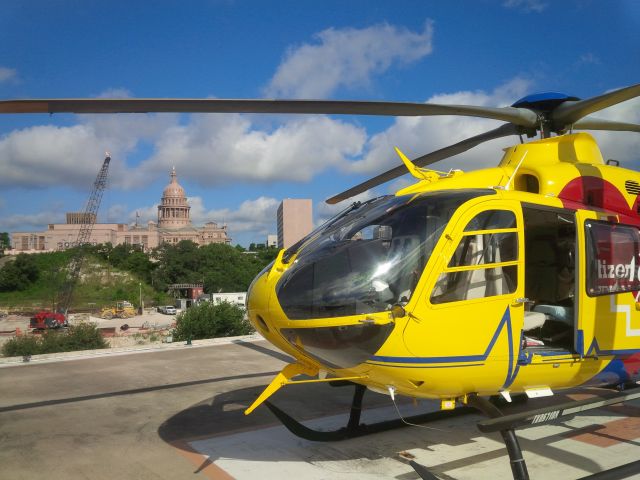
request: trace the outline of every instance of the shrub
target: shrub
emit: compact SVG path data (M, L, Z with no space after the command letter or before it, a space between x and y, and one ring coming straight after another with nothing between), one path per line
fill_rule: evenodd
M48 353L107 348L108 344L101 335L97 327L93 324L79 324L71 326L65 331L49 330L44 332L41 336L31 335L20 336L11 339L3 345L2 350L3 355L8 356L24 356Z
M63 352L66 351L65 348L67 333L56 330L48 330L42 333L38 347L38 351L34 354L39 354Z
M29 356L39 351L39 346L40 340L37 336L30 335L15 337L7 341L2 347L2 353L6 356Z
M174 334L174 339L180 341L184 340L213 338L243 335L250 334L253 330L249 323L245 318L244 310L236 306L226 302L215 304L209 302L205 302L188 309L177 317L177 325Z
M100 331L95 324L89 323L83 323L70 326L66 334L65 345L66 349L63 351L69 351L95 349L108 348L108 344L101 334Z

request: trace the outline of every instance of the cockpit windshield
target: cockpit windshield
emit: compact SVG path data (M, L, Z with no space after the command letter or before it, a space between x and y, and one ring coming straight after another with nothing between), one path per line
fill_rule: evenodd
M292 266L284 273L277 286L276 292L283 310L290 319L302 319L336 317L390 310L394 304L407 304L444 227L459 206L474 197L492 194L495 190L459 190L446 192L435 192L414 196L383 196L351 207L318 229L297 245L298 253Z

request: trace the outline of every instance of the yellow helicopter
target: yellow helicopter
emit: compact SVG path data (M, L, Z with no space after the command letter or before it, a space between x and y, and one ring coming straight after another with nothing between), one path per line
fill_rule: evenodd
M392 116L463 115L507 121L498 128L410 161L399 149L403 164L328 200L334 204L409 172L417 182L392 194L353 204L285 251L252 282L247 301L249 319L264 338L294 358L246 411L247 415L284 385L312 382L348 382L357 385L353 408L359 408L365 388L386 394L439 400L443 411L482 397L524 395L530 398L552 395L554 391L584 385L623 385L640 379L640 173L620 167L617 161L605 161L593 137L575 130L610 130L640 132L640 125L585 117L610 106L640 96L640 83L585 100L558 93L530 95L504 108L413 103L300 100L140 99L93 99L17 100L0 102L0 113L53 113L234 112L243 113L383 115ZM506 149L497 167L468 172L427 170L427 166L490 140L519 134L520 143ZM294 431L300 426L278 409L273 411ZM522 139L540 134L540 138L526 143Z

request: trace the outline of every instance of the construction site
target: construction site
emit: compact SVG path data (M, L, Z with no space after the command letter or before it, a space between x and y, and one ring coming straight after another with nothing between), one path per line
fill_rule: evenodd
M155 308L144 309L143 314L122 318L105 318L87 313L70 314L67 321L68 325L76 325L84 323L90 323L96 326L102 335L111 347L119 347L151 344L172 341L171 332L176 325L175 315L168 315L157 312ZM32 317L23 315L9 314L0 317L0 349L3 343L17 335L32 334L38 335L38 329L33 327Z
M62 329L75 324L86 323L97 324L102 336L112 338L116 336L117 327L110 325L98 325L102 322L114 319L129 319L144 312L142 302L137 312L134 306L126 300L116 302L113 306L104 307L92 317L90 313L71 315L70 309L76 288L80 280L82 270L87 254L85 246L90 244L100 205L107 183L111 156L107 153L94 182L85 206L84 212L66 215L68 219L76 228L77 236L70 246L75 247L67 265L63 266L53 286L52 308L32 312L26 317L3 311L0 320L0 338L10 336L19 337L27 333L36 334L48 330ZM135 326L136 329L149 329L150 325L148 321ZM126 333L130 328L128 324L120 324L120 330Z

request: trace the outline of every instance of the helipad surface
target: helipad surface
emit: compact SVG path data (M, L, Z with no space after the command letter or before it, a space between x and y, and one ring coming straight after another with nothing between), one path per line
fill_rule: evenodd
M0 372L0 479L16 480L46 477L50 479L198 479L391 479L410 480L419 478L407 462L410 458L427 467L441 479L511 479L510 466L499 434L484 435L475 427L481 416L469 414L441 420L424 427L411 427L338 442L322 443L303 440L289 433L263 405L248 417L242 413L288 359L264 342L247 339L231 343L201 344L190 347L177 345L156 351L87 354L61 362L50 356L42 362L35 358L28 364L5 363ZM640 401L594 410L564 422L517 431L531 479L574 479L640 459ZM329 429L344 425L351 400L352 388L332 388L325 385L288 386L275 394L272 401L290 415L317 429ZM389 397L368 392L365 396L363 422L398 417ZM405 416L434 409L433 403L421 402L416 406L405 399L400 408ZM558 393L551 402L567 402L568 397ZM542 406L536 400L532 407Z
M411 459L427 467L440 478L481 479L511 478L509 460L500 435L483 435L476 429L475 422L481 419L479 415L472 414L436 422L426 427L409 426L395 431L375 434L367 437L329 443L313 442L295 437L281 425L228 433L185 442L201 458L193 457L200 467L216 466L208 472L211 478L255 479L258 471L261 478L302 478L311 480L334 479L402 479L419 478L407 463ZM640 436L640 419L626 417L640 412L636 406L617 406L594 411L592 415L582 415L561 424L533 427L517 432L531 478L543 478L548 475L565 479L578 478L639 459L640 443L634 440ZM307 426L319 429L338 428L345 425L347 416L335 414L305 422ZM382 407L367 411L363 418L365 422L394 418L397 414L393 407ZM404 405L403 412L411 416L413 409L411 405Z

